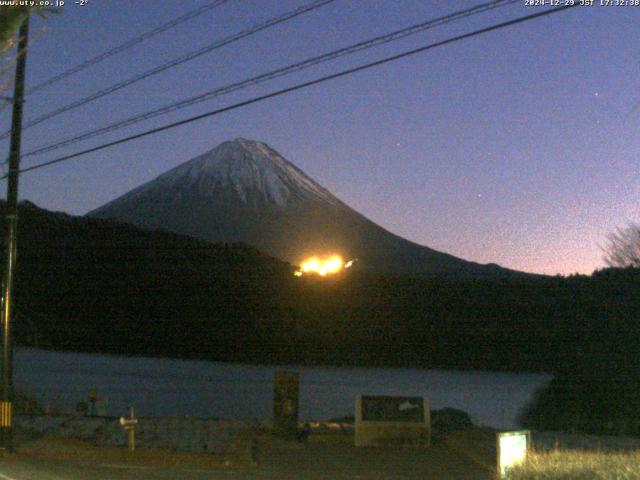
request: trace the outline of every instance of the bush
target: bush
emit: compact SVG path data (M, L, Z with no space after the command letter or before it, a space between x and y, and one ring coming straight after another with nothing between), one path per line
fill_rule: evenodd
M431 419L432 433L435 439L441 438L454 431L471 429L475 426L466 412L453 408L447 407L439 410L432 410L430 413Z
M16 414L40 414L44 412L36 400L31 399L24 394L20 392L14 392L14 408Z
M519 418L521 425L526 428L541 430L557 430L599 434L640 434L640 420L637 414L640 409L640 373L638 369L628 365L622 365L612 360L590 368L586 366L557 373L549 385L536 393Z

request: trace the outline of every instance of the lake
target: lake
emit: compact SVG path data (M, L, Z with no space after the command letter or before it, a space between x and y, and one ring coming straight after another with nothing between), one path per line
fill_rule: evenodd
M45 406L72 413L78 401L88 402L88 391L93 388L99 393L98 413L116 416L127 414L132 404L139 416L187 416L250 419L270 418L272 414L273 377L276 370L297 371L300 375L300 420L323 420L353 414L355 396L359 394L417 396L429 397L431 409L450 407L461 409L469 413L476 424L502 429L517 428L516 417L537 388L544 386L551 379L551 375L481 371L428 370L403 368L370 368L266 366L155 358L145 358L47 351L17 347L14 353L14 381L16 388Z

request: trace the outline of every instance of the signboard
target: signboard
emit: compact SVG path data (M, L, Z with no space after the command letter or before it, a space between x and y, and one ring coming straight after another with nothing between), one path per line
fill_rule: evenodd
M424 422L424 405L423 398L419 397L362 396L362 421L369 421L406 422Z
M274 391L274 429L275 433L285 436L295 438L297 434L298 426L299 394L299 374L295 372L284 372L280 371L275 373Z
M356 399L355 432L355 446L363 446L387 444L400 444L429 445L431 433L429 404L427 399L419 397L377 396L359 395Z
M523 431L503 432L497 434L497 460L498 472L501 478L505 478L509 469L525 461L526 457L531 441L530 430L521 430Z

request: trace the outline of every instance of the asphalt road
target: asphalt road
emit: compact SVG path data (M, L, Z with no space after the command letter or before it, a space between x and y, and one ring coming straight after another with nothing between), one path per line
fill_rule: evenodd
M251 479L272 480L387 480L489 480L494 476L490 464L495 455L474 457L468 453L489 438L494 446L494 434L460 435L453 442L439 441L426 448L388 447L357 448L353 444L352 433L344 432L311 436L306 444L277 441L270 436L258 437L257 448L249 460L243 449L233 454L221 456L155 449L140 449L133 453L118 447L100 447L77 440L48 436L21 442L16 454L0 454L0 480L205 480L247 480Z
M422 450L411 450L407 449L389 450L345 448L339 449L329 445L316 445L299 450L285 450L271 451L262 455L257 466L247 467L209 469L183 466L179 467L135 465L124 463L108 463L80 461L71 458L63 460L16 454L0 458L0 480L175 480L205 480L263 479L268 480L296 479L315 480L323 479L348 480L363 479L480 480L491 478L486 469L478 468L477 464L443 446L435 446Z
M212 480L245 478L242 472L234 471L157 467L138 466L122 464L90 464L48 459L38 459L21 457L17 456L0 460L0 480L125 480L134 479L145 480L149 479L164 480L202 480L207 479Z

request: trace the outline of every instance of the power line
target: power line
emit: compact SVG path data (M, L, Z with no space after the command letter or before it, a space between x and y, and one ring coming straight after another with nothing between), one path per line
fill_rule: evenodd
M316 65L364 50L395 41L441 25L456 21L500 7L519 2L521 0L495 0L427 21L339 49L244 80L223 86L196 96L172 103L156 109L132 116L112 124L85 132L35 149L24 154L23 158L49 152L101 135L121 129L155 117L188 107L216 97L220 96L306 69Z
M271 19L206 46L198 50L189 53L142 73L129 78L81 99L40 116L28 122L23 126L23 130L39 124L47 120L96 100L142 80L184 63L229 44L291 19L335 1L336 0L316 0L310 3L297 8L277 17ZM0 135L0 139L7 138L11 132L6 132Z
M133 47L141 43L146 40L199 16L211 10L228 2L230 0L216 0L199 8L189 12L158 27L133 38L111 49L85 61L28 89L26 93L31 94L62 80L96 64L101 62L108 58Z
M572 5L567 5L524 16L467 33L388 57L356 67L351 68L306 82L279 90L225 107L149 130L68 155L21 169L20 173L31 171L62 162L111 147L207 118L229 111L292 92L385 64L394 61L452 43L538 18L560 12L580 5L576 3ZM0 179L6 178L4 174Z

